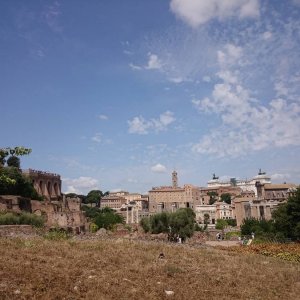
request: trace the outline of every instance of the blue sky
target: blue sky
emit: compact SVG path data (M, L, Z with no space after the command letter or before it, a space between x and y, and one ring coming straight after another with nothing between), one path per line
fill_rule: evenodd
M172 169L178 170L180 184L190 183L204 187L214 172L223 179L231 178L252 178L260 167L272 176L273 182L300 182L300 10L300 0L275 1L256 0L204 1L198 0L60 1L21 1L13 0L0 2L0 55L1 147L22 145L33 149L29 157L22 157L22 167L59 173L63 180L63 192L87 193L90 189L113 190L127 190L131 192L146 192L153 186L170 184Z

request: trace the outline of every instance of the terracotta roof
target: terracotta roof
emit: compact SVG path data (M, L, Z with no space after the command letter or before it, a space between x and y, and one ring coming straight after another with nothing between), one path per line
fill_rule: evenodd
M294 188L297 186L294 184L265 184L264 187L265 190L281 189L285 189Z

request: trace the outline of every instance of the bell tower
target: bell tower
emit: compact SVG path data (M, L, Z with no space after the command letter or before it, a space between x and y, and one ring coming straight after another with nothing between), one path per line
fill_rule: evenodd
M172 173L172 186L173 188L177 188L178 187L178 183L177 172L174 170Z

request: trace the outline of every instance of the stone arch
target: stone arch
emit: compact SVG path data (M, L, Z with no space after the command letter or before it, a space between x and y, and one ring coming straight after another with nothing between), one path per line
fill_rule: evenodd
M49 180L47 183L47 188L48 194L51 198L52 193L51 188L51 183Z
M40 180L39 185L40 192L43 196L43 182L44 181Z
M56 183L55 181L54 186L54 191L56 196L60 195L59 194L57 181Z

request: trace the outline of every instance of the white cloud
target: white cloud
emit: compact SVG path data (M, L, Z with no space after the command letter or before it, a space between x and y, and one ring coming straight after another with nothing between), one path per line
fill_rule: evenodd
M128 178L127 181L129 183L138 183L138 180L133 178Z
M300 0L292 0L292 2L296 5L300 5Z
M196 98L192 100L193 105L201 112L218 114L221 117L222 125L213 129L207 134L203 136L200 142L193 146L194 151L200 153L212 154L218 156L237 156L245 154L251 151L256 151L271 147L282 147L292 145L300 145L300 135L299 131L300 125L300 104L295 102L290 102L282 98L276 98L270 101L268 105L259 102L251 96L252 92L244 87L237 70L239 60L243 58L243 53L242 49L231 45L225 45L226 51L217 51L222 54L219 62L220 70L216 74L222 82L215 84L210 97L206 97L200 100ZM288 90L278 84L274 89L283 94L288 94ZM236 59L231 61L232 57Z
M60 4L56 1L51 5L47 6L44 12L43 13L43 17L45 21L51 30L55 32L60 32L62 31L62 27L59 22L59 18L61 14Z
M101 114L97 117L101 120L108 120L108 116L104 115L105 114Z
M169 111L165 111L167 112L161 114L158 119L154 119L146 120L141 116L137 117L135 117L131 120L128 120L127 122L129 126L129 133L144 134L148 134L150 130L153 130L157 132L167 130L168 126L177 120L175 118L173 113Z
M271 175L271 179L275 181L280 181L288 179L292 176L291 175L287 173L276 173Z
M97 143L100 143L102 140L102 136L101 138L102 134L101 133L97 133L91 138L92 140L93 141Z
M217 51L218 62L221 67L223 68L227 66L234 65L232 64L237 65L241 63L239 60L241 57L243 52L241 47L231 44L226 44L223 48L222 50Z
M165 166L161 164L160 165L159 163L151 167L151 171L157 173L165 173L167 170Z
M211 80L210 76L206 75L202 77L202 79L203 81L208 83L212 81Z
M97 179L90 177L85 177L84 176L77 178L73 179L69 178L62 178L63 184L67 186L65 194L66 193L78 193L76 194L86 193L91 190L95 189L99 189L99 183Z
M208 0L171 0L170 5L171 11L177 16L184 21L189 25L193 27L197 27L211 20L216 18L222 20L232 17L236 17L241 19L246 18L255 18L259 16L260 12L259 0Z
M67 189L65 191L66 194L70 193L74 193L79 194L81 193L79 189L77 189L73 186L67 186Z
M149 59L148 60L147 66L145 68L150 70L157 69L158 69L158 70L162 68L162 64L160 60L157 55L149 53L148 56Z
M167 79L171 82L176 83L181 83L185 80L181 77L173 77L175 78L171 78Z
M134 64L132 63L129 64L129 65L132 70L142 70L142 67Z
M158 123L157 128L161 128L162 130L172 123L176 120L173 113L169 111L166 111L166 112L160 115Z
M273 34L272 36L272 32L268 31L265 31L262 35L262 36L264 40L268 40L272 38Z
M152 123L147 121L141 116L137 117L135 117L131 120L128 121L129 129L129 133L144 134L148 134L148 130L152 125L150 124Z

